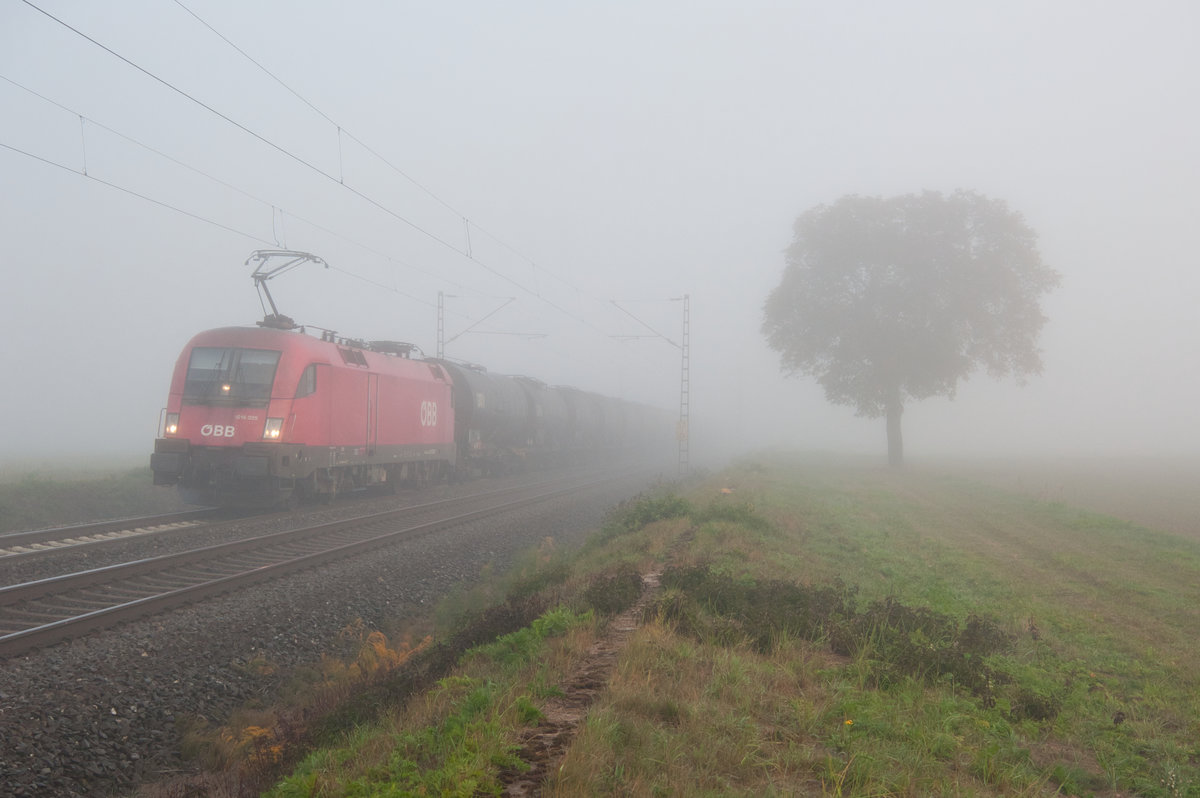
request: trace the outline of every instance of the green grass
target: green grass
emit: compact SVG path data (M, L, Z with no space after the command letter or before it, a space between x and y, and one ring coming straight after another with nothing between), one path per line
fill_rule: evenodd
M979 718L996 727L996 711L1030 752L1034 777L1026 776L1021 789L1036 789L1039 778L1079 795L1109 787L1153 795L1200 794L1200 777L1195 764L1200 667L1190 655L1200 614L1200 587L1197 583L1200 547L1188 540L1075 508L1043 502L921 472L834 468L795 463L762 470L756 483L765 512L778 526L790 528L809 556L792 558L800 549L777 554L802 580L825 581L837 577L859 586L863 598L888 598L962 618L977 612L997 618L1015 638L1013 648L988 660L1011 684L994 708L980 707ZM1002 770L992 756L982 772L997 777ZM1118 711L1126 718L1120 725L1112 722ZM1051 762L1055 750L1067 761Z
M179 499L174 489L154 486L149 466L117 472L71 473L65 476L53 475L45 470L6 474L0 485L0 533L62 526L91 521L188 509Z
M379 720L345 730L341 744L314 753L272 796L495 794L504 773L521 770L513 746L588 651L605 618L632 604L640 574L664 568L661 590L544 788L547 795L1116 796L1200 796L1200 661L1193 655L1200 614L1200 543L1117 519L919 469L894 470L774 455L741 464L673 493L646 495L623 507L578 551L563 551L547 540L511 574L487 574L442 611L447 618L507 597L556 608L525 628L473 649L436 688L395 707Z
M515 755L518 730L541 719L535 700L546 696L538 677L548 641L592 621L591 616L560 607L543 614L529 626L467 652L457 673L442 679L408 712L350 732L342 745L317 751L298 766L294 773L266 794L272 798L295 798L317 794L335 794L368 798L420 795L468 796L496 793L499 773L508 769L522 770L523 764Z
M797 750L809 758L804 773L828 795L1101 794L1107 790L1156 795L1199 795L1200 667L1189 655L1200 620L1199 547L1189 540L1076 508L1036 500L933 474L780 460L728 470L717 484L737 484L737 502L758 516L728 523L732 510L692 516L701 525L685 561L704 566L705 579L693 589L696 606L681 608L679 596L665 598L656 638L689 638L694 658L735 650L747 666L774 669L818 655L837 657L792 704L800 710L783 741L763 732L739 745L756 767L726 765L718 779L695 763L664 778L604 752L604 742L580 738L578 775L567 765L557 783L563 791L599 792L620 785L646 795L681 783L711 794L788 794L796 782ZM1006 645L969 655L962 641L974 619L984 618ZM772 729L783 690L772 689L750 716L756 729ZM636 734L649 762L670 761L671 744L644 729ZM705 725L725 728L748 709L709 707ZM619 701L596 716L605 728L637 720L622 716ZM800 608L822 605L828 610L825 620L806 629ZM706 763L720 753L699 734L689 747ZM847 631L857 635L852 646L838 641ZM654 670L651 661L630 670ZM836 606L853 598L852 610Z

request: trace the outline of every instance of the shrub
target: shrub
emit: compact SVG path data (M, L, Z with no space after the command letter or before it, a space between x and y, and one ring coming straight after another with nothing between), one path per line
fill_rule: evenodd
M637 531L649 524L657 521L686 516L692 513L693 508L687 500L673 493L669 493L658 496L649 496L641 494L619 505L608 517L600 535L602 539L607 540L619 535Z
M781 636L786 635L811 640L821 639L834 622L853 613L855 591L839 581L827 586L806 586L779 580L770 580L759 582L738 580L729 575L713 571L710 566L703 564L685 568L669 568L663 574L662 585L683 592L710 613L734 620L738 629L761 651L769 650ZM695 629L704 628L710 636L714 631L709 624L700 624L681 606L659 608L665 619ZM719 637L728 637L728 630L723 630Z
M585 604L600 615L615 615L631 607L640 597L642 590L642 579L636 568L631 565L625 565L615 573L598 576L590 582L583 592L582 599Z
M995 704L994 689L1013 680L985 664L985 657L1009 649L1014 639L994 621L972 613L961 626L957 619L927 608L908 606L893 598L873 602L861 611L857 606L857 590L838 580L831 585L809 586L780 580L754 581L716 572L707 564L683 568L667 568L661 581L668 590L656 605L659 615L679 631L711 644L729 645L748 640L758 651L769 651L782 638L789 636L814 641L825 639L835 654L863 659L872 684L883 689L911 677L932 683L946 680L975 694L987 707ZM1013 718L1049 719L1062 705L1043 691L1018 691L1010 700Z
M930 682L948 678L984 699L985 704L993 704L992 687L1001 678L983 662L985 656L1005 649L1011 645L1013 639L994 622L974 615L970 616L962 629L953 617L925 608L912 608L892 598L871 603L864 611L857 613L831 634L831 645L836 653L854 657L863 656L870 660L874 682L884 688L910 675Z

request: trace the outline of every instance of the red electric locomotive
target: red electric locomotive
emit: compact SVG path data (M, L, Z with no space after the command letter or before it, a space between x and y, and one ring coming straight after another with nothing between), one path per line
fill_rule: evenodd
M666 451L667 414L658 410L565 387L551 387L526 377L489 374L482 368L439 360L412 360L408 344L346 340L326 331L316 338L279 313L265 283L303 263L328 264L313 254L289 250L259 250L246 261L257 265L252 277L270 311L255 328L233 327L202 332L191 340L178 359L151 463L155 485L178 485L186 501L199 504L291 505L306 497L330 498L343 491L377 484L420 483L452 473L491 473L517 466L612 460L637 454L643 457Z
M454 468L456 457L452 378L440 364L409 359L407 344L351 342L327 332L316 338L303 330L231 327L199 333L187 344L175 366L161 436L156 440L151 462L155 485L178 484L188 502L210 504L291 504L306 496L330 498L340 492L367 485L436 478Z

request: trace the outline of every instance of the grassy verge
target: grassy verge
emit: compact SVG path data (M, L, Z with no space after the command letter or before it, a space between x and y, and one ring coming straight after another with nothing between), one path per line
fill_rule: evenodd
M662 569L662 587L547 781L544 794L719 795L1117 795L1200 796L1200 664L1192 654L1200 612L1200 544L1100 515L918 470L895 471L776 456L742 464L676 493L644 497L621 510L578 552L561 552L548 541L514 575L487 578L443 610L445 624L506 598L538 607L537 620L491 643L475 645L425 689L375 718L360 714L324 732L327 741L269 793L273 796L493 795L523 766L520 742L573 668L586 659L605 619L631 604L639 574Z
M118 472L101 472L60 476L37 470L6 474L0 482L0 533L63 526L91 521L175 511L187 509L173 488L154 487L149 466Z

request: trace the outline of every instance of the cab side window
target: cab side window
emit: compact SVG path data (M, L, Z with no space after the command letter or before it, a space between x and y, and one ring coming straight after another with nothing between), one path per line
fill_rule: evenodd
M295 398L302 398L313 394L316 390L316 364L309 364L301 375L295 395Z

